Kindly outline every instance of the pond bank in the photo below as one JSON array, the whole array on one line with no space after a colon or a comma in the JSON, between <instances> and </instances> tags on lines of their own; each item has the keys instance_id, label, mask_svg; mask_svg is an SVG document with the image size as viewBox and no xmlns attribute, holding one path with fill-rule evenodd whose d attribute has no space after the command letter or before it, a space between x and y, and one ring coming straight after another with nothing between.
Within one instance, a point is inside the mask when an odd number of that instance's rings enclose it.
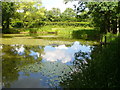
<instances>
[{"instance_id":1,"label":"pond bank","mask_svg":"<svg viewBox=\"0 0 120 90\"><path fill-rule=\"evenodd\" d=\"M62 37L55 35L45 35L31 36L28 34L3 34L2 36L2 40L0 42L2 44L10 44L8 45L13 44L17 44L32 45L42 45L43 46L53 44L59 44L57 45L65 44L69 45L73 43L75 41L80 41L81 43L82 44L95 45L99 43L95 41L87 41L80 39L70 39Z\"/></svg>"}]
</instances>

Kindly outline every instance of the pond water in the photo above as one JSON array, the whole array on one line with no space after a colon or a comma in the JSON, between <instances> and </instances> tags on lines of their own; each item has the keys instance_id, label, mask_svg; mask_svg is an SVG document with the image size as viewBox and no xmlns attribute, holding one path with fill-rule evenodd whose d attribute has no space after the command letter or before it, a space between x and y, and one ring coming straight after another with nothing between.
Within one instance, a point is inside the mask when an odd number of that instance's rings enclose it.
<instances>
[{"instance_id":1,"label":"pond water","mask_svg":"<svg viewBox=\"0 0 120 90\"><path fill-rule=\"evenodd\" d=\"M0 48L2 51L1 55L0 56L2 56L2 82L3 88L64 88L59 84L61 83L64 76L73 73L77 70L75 66L74 67L73 62L77 60L81 60L85 63L87 63L85 59L86 58L87 58L91 59L90 55L92 50L94 46L90 45L80 44L82 43L78 41L74 41L68 44L54 44L54 43L47 45L37 45L13 44L1 44ZM86 53L84 56L79 53L79 52Z\"/></svg>"}]
</instances>

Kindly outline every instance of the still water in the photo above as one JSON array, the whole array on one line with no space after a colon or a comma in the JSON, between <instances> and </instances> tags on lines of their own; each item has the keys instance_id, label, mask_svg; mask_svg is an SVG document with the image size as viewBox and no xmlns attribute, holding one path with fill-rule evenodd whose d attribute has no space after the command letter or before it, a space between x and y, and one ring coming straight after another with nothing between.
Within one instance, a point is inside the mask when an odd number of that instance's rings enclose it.
<instances>
[{"instance_id":1,"label":"still water","mask_svg":"<svg viewBox=\"0 0 120 90\"><path fill-rule=\"evenodd\" d=\"M76 67L74 67L73 63L76 59L76 58L83 61L84 63L88 63L85 60L85 58L91 58L90 55L93 48L93 46L86 45L82 45L80 42L76 41L69 45L61 44L62 45L53 44L44 46L36 45L25 45L17 44L5 45L1 45L0 48L2 51L2 55L1 53L2 59L2 80L3 88L62 88L62 85L61 87L60 82L62 82L62 77L71 73L75 73L74 72L76 69ZM78 54L77 57L74 55L78 53L79 52L88 53L83 57L82 55Z\"/></svg>"}]
</instances>

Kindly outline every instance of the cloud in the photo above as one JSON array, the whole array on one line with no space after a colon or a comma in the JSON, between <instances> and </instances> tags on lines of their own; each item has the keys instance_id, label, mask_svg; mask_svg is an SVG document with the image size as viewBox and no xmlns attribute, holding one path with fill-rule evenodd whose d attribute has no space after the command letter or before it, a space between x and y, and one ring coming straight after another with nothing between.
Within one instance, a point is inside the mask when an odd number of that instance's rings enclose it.
<instances>
[{"instance_id":1,"label":"cloud","mask_svg":"<svg viewBox=\"0 0 120 90\"><path fill-rule=\"evenodd\" d=\"M66 8L74 8L73 5L74 4L78 3L76 2L70 2L66 4L65 5L63 1L65 0L42 0L42 6L46 8L47 10L51 10L53 7L58 8L61 10L62 13Z\"/></svg>"}]
</instances>

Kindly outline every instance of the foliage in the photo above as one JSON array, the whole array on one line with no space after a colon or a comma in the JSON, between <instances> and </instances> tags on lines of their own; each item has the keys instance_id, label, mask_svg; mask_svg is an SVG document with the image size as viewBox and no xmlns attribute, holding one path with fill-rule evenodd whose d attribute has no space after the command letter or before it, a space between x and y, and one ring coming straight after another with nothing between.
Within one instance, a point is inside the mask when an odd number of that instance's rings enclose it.
<instances>
[{"instance_id":1,"label":"foliage","mask_svg":"<svg viewBox=\"0 0 120 90\"><path fill-rule=\"evenodd\" d=\"M23 26L23 22L21 21L14 21L16 22L12 22L11 26L14 27L18 28L22 28Z\"/></svg>"},{"instance_id":2,"label":"foliage","mask_svg":"<svg viewBox=\"0 0 120 90\"><path fill-rule=\"evenodd\" d=\"M74 38L88 40L95 40L99 42L100 38L100 32L97 30L90 28L91 29L87 28L86 29L82 29L73 31L72 34L73 39Z\"/></svg>"},{"instance_id":3,"label":"foliage","mask_svg":"<svg viewBox=\"0 0 120 90\"><path fill-rule=\"evenodd\" d=\"M79 14L77 14L76 19L77 17L77 21L82 22L80 21L88 22L86 21L91 21L90 14L89 16L88 11L84 11Z\"/></svg>"},{"instance_id":4,"label":"foliage","mask_svg":"<svg viewBox=\"0 0 120 90\"><path fill-rule=\"evenodd\" d=\"M24 27L25 28L32 27L36 27L40 25L41 25L42 18L43 20L44 18L44 13L45 9L44 8L40 8L41 4L39 3L33 2L29 2L25 3L27 2L19 3L21 2L17 3L16 2L17 6L20 6L17 8L17 12L16 13L18 14L15 14L19 17L15 17L17 18L12 21L15 22L17 21L15 20L19 21L17 20L22 21L24 22L22 22Z\"/></svg>"},{"instance_id":5,"label":"foliage","mask_svg":"<svg viewBox=\"0 0 120 90\"><path fill-rule=\"evenodd\" d=\"M80 71L78 72L74 72L71 76L71 78L68 78L62 81L64 82L60 84L66 87L73 88L106 88L104 87L109 88L113 88L120 87L120 80L119 82L120 74L120 67L119 60L120 50L118 48L120 45L120 39L119 37L117 38L110 43L110 45L105 46L107 47L102 47L102 48L98 46L94 48L93 52L92 50L92 56L91 54L92 60L87 60L86 58L87 63L85 64L79 63L81 64L77 63L79 67L80 65ZM79 59L78 61L80 62Z\"/></svg>"},{"instance_id":6,"label":"foliage","mask_svg":"<svg viewBox=\"0 0 120 90\"><path fill-rule=\"evenodd\" d=\"M114 40L115 40L118 35L116 34L107 33L107 34L102 35L102 42L104 42L105 41L105 37L106 35L106 42L108 43Z\"/></svg>"},{"instance_id":7,"label":"foliage","mask_svg":"<svg viewBox=\"0 0 120 90\"><path fill-rule=\"evenodd\" d=\"M59 8L52 8L52 10L46 11L45 12L47 22L48 21L60 21L60 18L61 12Z\"/></svg>"},{"instance_id":8,"label":"foliage","mask_svg":"<svg viewBox=\"0 0 120 90\"><path fill-rule=\"evenodd\" d=\"M89 12L93 14L91 14L93 17L94 25L97 27L99 27L101 32L105 33L110 32L117 33L117 20L118 16L117 18L117 13L120 13L120 12L117 12L118 3L116 2L96 2L92 3L94 2L89 2L87 5L88 9L89 7Z\"/></svg>"},{"instance_id":9,"label":"foliage","mask_svg":"<svg viewBox=\"0 0 120 90\"><path fill-rule=\"evenodd\" d=\"M45 22L45 25L52 25L65 26L77 26L75 27L81 26L85 27L89 26L87 27L92 27L91 23L89 22Z\"/></svg>"},{"instance_id":10,"label":"foliage","mask_svg":"<svg viewBox=\"0 0 120 90\"><path fill-rule=\"evenodd\" d=\"M2 23L3 33L5 29L9 29L10 21L11 23L11 18L15 17L14 16L15 10L15 6L13 2L2 2L2 12L3 10L2 15Z\"/></svg>"},{"instance_id":11,"label":"foliage","mask_svg":"<svg viewBox=\"0 0 120 90\"><path fill-rule=\"evenodd\" d=\"M39 47L35 46L30 46L28 47L24 46L25 50L25 52L24 56L19 55L16 53L14 53L18 51L15 51L15 47L18 47L20 46L16 46L14 47L9 45L5 45L7 46L3 46L3 50L1 51L5 54L2 55L3 59L2 57L2 68L3 66L2 71L2 81L4 84L4 86L10 88L11 85L10 84L16 80L18 80L19 76L19 71L21 71L17 69L20 68L21 68L31 64L35 64L35 63L40 61L41 59L40 57L38 61L38 59L36 60L33 59L33 57L29 56L30 52L30 50L33 50L38 52L42 52L43 50L44 49L39 49Z\"/></svg>"},{"instance_id":12,"label":"foliage","mask_svg":"<svg viewBox=\"0 0 120 90\"><path fill-rule=\"evenodd\" d=\"M66 10L62 13L60 17L61 17L62 21L75 21L76 19L75 20L76 15L75 11L71 8L66 8Z\"/></svg>"},{"instance_id":13,"label":"foliage","mask_svg":"<svg viewBox=\"0 0 120 90\"><path fill-rule=\"evenodd\" d=\"M106 33L108 32L116 34L117 32L117 28L120 32L120 1L116 2L86 2L78 1L78 5L74 5L75 9L77 13L82 13L86 11L87 8L88 10L88 12L87 13L82 15L83 14L76 16L79 18L84 18L84 16L88 17L89 15L89 17L88 21L91 18L94 23L94 26L98 28L99 29L101 33ZM70 1L76 1L74 0L64 0L65 4L66 3Z\"/></svg>"},{"instance_id":14,"label":"foliage","mask_svg":"<svg viewBox=\"0 0 120 90\"><path fill-rule=\"evenodd\" d=\"M72 25L74 26L70 25L71 26L63 25L48 25L44 26L40 28L34 28L28 29L31 31L29 32L37 35L35 36L40 35L44 35L53 34L64 38L71 39L69 38L76 39L91 40L95 41L95 40L99 41L100 39L100 35L99 31L94 29L94 28L86 26L87 27L81 26L76 26Z\"/></svg>"}]
</instances>

